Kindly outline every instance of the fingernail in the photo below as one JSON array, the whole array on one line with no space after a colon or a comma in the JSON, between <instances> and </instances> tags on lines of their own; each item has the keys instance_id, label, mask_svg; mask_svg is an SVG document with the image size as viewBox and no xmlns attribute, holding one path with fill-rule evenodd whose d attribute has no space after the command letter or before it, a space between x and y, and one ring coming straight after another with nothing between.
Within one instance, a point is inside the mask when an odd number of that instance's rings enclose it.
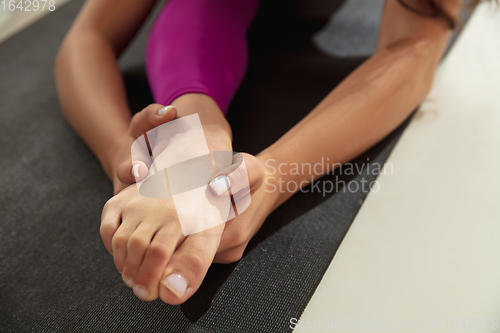
<instances>
[{"instance_id":1,"label":"fingernail","mask_svg":"<svg viewBox=\"0 0 500 333\"><path fill-rule=\"evenodd\" d=\"M133 287L133 279L130 277L124 277L124 279L123 279L126 285L131 288Z\"/></svg>"},{"instance_id":2,"label":"fingernail","mask_svg":"<svg viewBox=\"0 0 500 333\"><path fill-rule=\"evenodd\" d=\"M220 175L211 181L209 184L212 190L218 195L220 195L228 191L231 186L231 184L228 177L224 175Z\"/></svg>"},{"instance_id":3,"label":"fingernail","mask_svg":"<svg viewBox=\"0 0 500 333\"><path fill-rule=\"evenodd\" d=\"M133 287L133 291L136 296L141 299L147 299L149 293L147 289L143 286L137 285Z\"/></svg>"},{"instance_id":4,"label":"fingernail","mask_svg":"<svg viewBox=\"0 0 500 333\"><path fill-rule=\"evenodd\" d=\"M140 164L134 164L132 169L132 173L134 177L138 178L139 176L139 170L138 172Z\"/></svg>"},{"instance_id":5,"label":"fingernail","mask_svg":"<svg viewBox=\"0 0 500 333\"><path fill-rule=\"evenodd\" d=\"M180 298L185 294L187 287L187 283L186 281L181 275L177 274L171 274L162 281L163 286L164 285L178 297Z\"/></svg>"},{"instance_id":6,"label":"fingernail","mask_svg":"<svg viewBox=\"0 0 500 333\"><path fill-rule=\"evenodd\" d=\"M174 108L174 106L166 106L162 108L161 108L157 111L157 115L160 117L162 117L166 115L170 110Z\"/></svg>"}]
</instances>

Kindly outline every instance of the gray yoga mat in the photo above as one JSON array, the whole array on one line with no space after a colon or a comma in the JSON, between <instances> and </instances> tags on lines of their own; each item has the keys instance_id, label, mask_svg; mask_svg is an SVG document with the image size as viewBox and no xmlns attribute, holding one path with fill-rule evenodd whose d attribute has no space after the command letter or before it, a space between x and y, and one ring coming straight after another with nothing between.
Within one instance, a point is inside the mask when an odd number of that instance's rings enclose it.
<instances>
[{"instance_id":1,"label":"gray yoga mat","mask_svg":"<svg viewBox=\"0 0 500 333\"><path fill-rule=\"evenodd\" d=\"M199 291L185 304L173 306L158 301L146 302L138 300L122 281L100 239L99 230L101 208L112 194L112 187L97 161L65 121L58 103L52 73L53 61L60 44L82 4L81 0L74 0L0 45L0 332L287 332L291 317L299 318L366 196L366 191L349 192L341 188L336 193L299 193L272 214L250 244L243 258L232 265L213 265ZM251 60L248 74L230 109L228 117L234 132L234 150L258 153L295 124L365 58L354 55L332 56L318 50L313 39L343 1L276 1L263 1L249 36ZM152 101L144 71L144 48L149 22L120 60L132 108L137 111ZM358 167L371 163L384 163L406 124L404 124L378 145L356 160ZM376 176L365 169L360 174L324 177L319 185L335 180L349 182L373 181ZM370 46L360 45L359 49L362 54ZM363 31L354 30L367 25L352 27L357 35ZM330 30L326 35L336 38Z\"/></svg>"}]
</instances>

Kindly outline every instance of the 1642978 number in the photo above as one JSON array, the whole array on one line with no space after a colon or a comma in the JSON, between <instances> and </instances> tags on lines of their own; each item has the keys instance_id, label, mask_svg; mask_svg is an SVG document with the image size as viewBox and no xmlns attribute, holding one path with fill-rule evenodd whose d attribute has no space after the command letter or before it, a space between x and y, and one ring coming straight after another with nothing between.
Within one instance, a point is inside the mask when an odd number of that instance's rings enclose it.
<instances>
[{"instance_id":1,"label":"1642978 number","mask_svg":"<svg viewBox=\"0 0 500 333\"><path fill-rule=\"evenodd\" d=\"M44 10L55 11L55 0L1 0L0 4L3 11L23 11L27 12L32 11L46 11Z\"/></svg>"}]
</instances>

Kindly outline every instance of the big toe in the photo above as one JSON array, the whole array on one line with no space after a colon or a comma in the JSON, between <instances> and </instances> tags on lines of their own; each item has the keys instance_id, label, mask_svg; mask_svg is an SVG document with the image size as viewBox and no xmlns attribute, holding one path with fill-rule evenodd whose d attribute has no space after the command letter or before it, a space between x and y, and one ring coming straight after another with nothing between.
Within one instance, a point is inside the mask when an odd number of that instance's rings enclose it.
<instances>
[{"instance_id":1,"label":"big toe","mask_svg":"<svg viewBox=\"0 0 500 333\"><path fill-rule=\"evenodd\" d=\"M174 252L167 265L164 272L159 289L159 296L166 303L174 305L183 303L193 295L199 288L209 268L212 263L219 244L223 226L220 225L213 228L188 236L177 250Z\"/></svg>"}]
</instances>

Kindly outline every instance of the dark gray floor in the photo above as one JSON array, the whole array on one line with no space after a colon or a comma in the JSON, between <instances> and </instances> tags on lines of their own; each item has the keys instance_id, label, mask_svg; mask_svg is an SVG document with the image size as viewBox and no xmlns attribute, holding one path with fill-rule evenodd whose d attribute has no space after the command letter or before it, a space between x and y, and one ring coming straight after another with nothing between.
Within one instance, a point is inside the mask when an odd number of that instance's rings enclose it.
<instances>
[{"instance_id":1,"label":"dark gray floor","mask_svg":"<svg viewBox=\"0 0 500 333\"><path fill-rule=\"evenodd\" d=\"M52 75L52 64L59 45L83 2L74 0L0 46L0 332L288 332L290 318L300 316L330 262L366 195L363 191L352 193L340 192L324 196L318 193L297 195L271 215L250 245L243 259L234 265L213 265L198 293L182 306L170 306L158 301L148 303L138 300L124 284L99 236L100 213L103 205L112 194L112 187L96 160L67 124L60 111ZM338 58L319 52L311 40L342 1L316 1L296 3L281 1L264 2L250 34L251 62L249 73L229 112L228 118L233 127L235 150L256 153L274 141L299 120L322 98L364 59L355 57ZM151 102L143 67L143 51L146 28L121 60L132 106L136 111ZM383 163L403 130L404 125L357 161L361 163ZM344 181L374 180L375 175L341 176ZM303 9L309 6L319 6L311 12ZM336 180L333 175L323 180Z\"/></svg>"}]
</instances>

